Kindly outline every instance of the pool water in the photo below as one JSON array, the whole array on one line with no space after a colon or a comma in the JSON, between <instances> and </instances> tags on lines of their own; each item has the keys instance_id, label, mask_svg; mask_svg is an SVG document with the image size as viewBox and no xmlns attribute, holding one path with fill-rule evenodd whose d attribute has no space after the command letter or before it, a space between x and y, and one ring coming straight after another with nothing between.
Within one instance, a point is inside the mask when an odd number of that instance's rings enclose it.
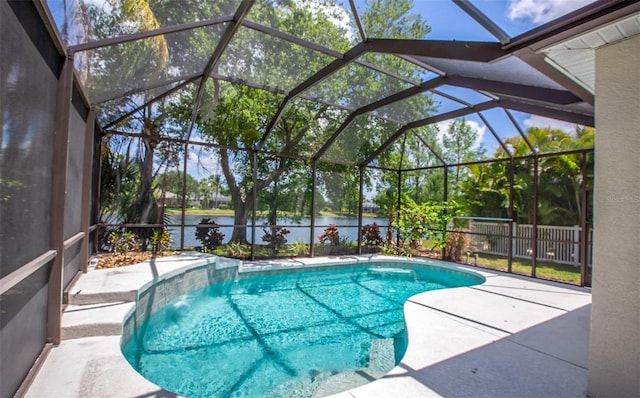
<instances>
[{"instance_id":1,"label":"pool water","mask_svg":"<svg viewBox=\"0 0 640 398\"><path fill-rule=\"evenodd\" d=\"M400 268L393 264L380 264L336 269L322 269L254 276L242 275L236 280L217 283L184 296L152 315L123 346L123 353L133 367L150 381L168 390L187 397L312 397L351 388L348 375L363 376L371 380L382 376L398 364L406 349L406 337L402 304L411 296L424 291L477 284L483 282L481 277L431 266L415 266Z\"/></svg>"}]
</instances>

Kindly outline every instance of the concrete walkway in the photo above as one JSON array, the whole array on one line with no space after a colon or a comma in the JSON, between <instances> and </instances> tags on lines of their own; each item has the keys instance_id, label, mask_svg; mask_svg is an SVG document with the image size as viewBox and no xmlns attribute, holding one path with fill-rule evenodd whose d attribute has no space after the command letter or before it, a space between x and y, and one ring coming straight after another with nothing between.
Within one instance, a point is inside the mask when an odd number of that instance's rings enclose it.
<instances>
[{"instance_id":1,"label":"concrete walkway","mask_svg":"<svg viewBox=\"0 0 640 398\"><path fill-rule=\"evenodd\" d=\"M486 283L477 286L433 291L414 296L404 305L409 341L407 353L399 365L381 379L371 382L363 374L362 386L335 394L334 398L417 397L584 397L587 384L589 324L591 293L586 289L463 266L486 276ZM132 307L136 290L152 281L175 273L178 268L199 266L214 259L194 252L128 267L105 270L93 270L82 276L70 293L70 303L63 316L63 342L52 350L27 392L27 397L173 397L177 396L147 381L130 367L120 352L120 337L123 318ZM244 264L242 268L271 268L274 262ZM300 267L303 263L298 259L284 265ZM327 259L315 258L304 263L323 262ZM353 386L353 377L349 377L349 385Z\"/></svg>"}]
</instances>

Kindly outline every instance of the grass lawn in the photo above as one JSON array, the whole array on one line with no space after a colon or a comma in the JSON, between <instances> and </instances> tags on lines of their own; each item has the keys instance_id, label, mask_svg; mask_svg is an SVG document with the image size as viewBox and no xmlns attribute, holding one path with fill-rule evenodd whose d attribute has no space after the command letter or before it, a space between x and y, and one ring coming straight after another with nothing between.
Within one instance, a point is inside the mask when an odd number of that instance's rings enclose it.
<instances>
[{"instance_id":1,"label":"grass lawn","mask_svg":"<svg viewBox=\"0 0 640 398\"><path fill-rule=\"evenodd\" d=\"M580 268L569 265L549 262L538 261L536 265L536 275L538 278L579 285L580 283ZM508 261L506 257L484 254L479 254L478 261L479 266L502 271L507 271L508 267ZM518 274L530 276L532 265L530 260L514 258L512 264L512 272ZM475 259L471 255L468 263L473 264Z\"/></svg>"},{"instance_id":2,"label":"grass lawn","mask_svg":"<svg viewBox=\"0 0 640 398\"><path fill-rule=\"evenodd\" d=\"M222 216L233 216L235 212L231 209L208 209L190 208L186 208L185 211L186 215L192 215L213 216L217 215ZM181 215L182 210L179 208L165 208L165 214L172 215Z\"/></svg>"},{"instance_id":3,"label":"grass lawn","mask_svg":"<svg viewBox=\"0 0 640 398\"><path fill-rule=\"evenodd\" d=\"M187 208L184 212L188 215L217 216L234 216L234 209L207 209L191 208ZM318 214L322 216L335 217L354 218L358 216L353 215L349 216L345 214L339 215L341 214L323 211L322 211ZM181 208L165 208L165 213L169 215L181 215ZM367 217L374 218L378 216L372 213L363 213L363 217Z\"/></svg>"}]
</instances>

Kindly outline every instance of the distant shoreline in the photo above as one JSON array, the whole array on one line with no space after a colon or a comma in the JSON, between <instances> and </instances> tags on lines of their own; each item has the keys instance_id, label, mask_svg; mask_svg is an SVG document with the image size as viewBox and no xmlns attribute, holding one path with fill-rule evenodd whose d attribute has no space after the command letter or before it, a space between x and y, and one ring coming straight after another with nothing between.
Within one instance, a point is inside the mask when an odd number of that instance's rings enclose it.
<instances>
[{"instance_id":1,"label":"distant shoreline","mask_svg":"<svg viewBox=\"0 0 640 398\"><path fill-rule=\"evenodd\" d=\"M206 209L188 208L184 210L186 215L197 216L227 216L234 217L234 210L230 209ZM356 218L358 215L350 215L338 214L330 212L320 212L319 216L335 217L340 218ZM178 208L165 208L165 214L169 215L178 216L182 214L182 210ZM384 218L372 213L363 213L363 217L374 218ZM286 214L281 215L286 217Z\"/></svg>"}]
</instances>

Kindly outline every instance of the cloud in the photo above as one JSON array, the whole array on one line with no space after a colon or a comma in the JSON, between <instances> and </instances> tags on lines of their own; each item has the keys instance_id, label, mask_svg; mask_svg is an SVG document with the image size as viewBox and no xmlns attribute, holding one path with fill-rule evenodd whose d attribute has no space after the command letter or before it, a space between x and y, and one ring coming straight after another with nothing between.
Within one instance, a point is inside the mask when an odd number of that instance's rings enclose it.
<instances>
[{"instance_id":1,"label":"cloud","mask_svg":"<svg viewBox=\"0 0 640 398\"><path fill-rule=\"evenodd\" d=\"M216 173L220 173L219 159L215 152L207 152L203 151L199 154L198 151L190 151L187 166L187 173L193 176L197 179L201 179L208 176Z\"/></svg>"},{"instance_id":2,"label":"cloud","mask_svg":"<svg viewBox=\"0 0 640 398\"><path fill-rule=\"evenodd\" d=\"M472 129L476 131L477 135L476 141L472 148L470 148L474 150L480 148L487 128L484 124L481 124L476 121L467 119L466 121ZM442 143L442 137L444 132L448 131L450 124L455 120L449 120L447 121L440 122L436 124L439 131L438 134L438 139L439 143Z\"/></svg>"},{"instance_id":3,"label":"cloud","mask_svg":"<svg viewBox=\"0 0 640 398\"><path fill-rule=\"evenodd\" d=\"M530 19L533 23L540 24L550 21L593 2L595 0L509 0L507 7L507 16L510 20L525 19Z\"/></svg>"},{"instance_id":4,"label":"cloud","mask_svg":"<svg viewBox=\"0 0 640 398\"><path fill-rule=\"evenodd\" d=\"M559 129L571 134L573 131L574 133L576 124L574 124L567 122L535 115L532 115L522 121L527 128L532 127Z\"/></svg>"}]
</instances>

